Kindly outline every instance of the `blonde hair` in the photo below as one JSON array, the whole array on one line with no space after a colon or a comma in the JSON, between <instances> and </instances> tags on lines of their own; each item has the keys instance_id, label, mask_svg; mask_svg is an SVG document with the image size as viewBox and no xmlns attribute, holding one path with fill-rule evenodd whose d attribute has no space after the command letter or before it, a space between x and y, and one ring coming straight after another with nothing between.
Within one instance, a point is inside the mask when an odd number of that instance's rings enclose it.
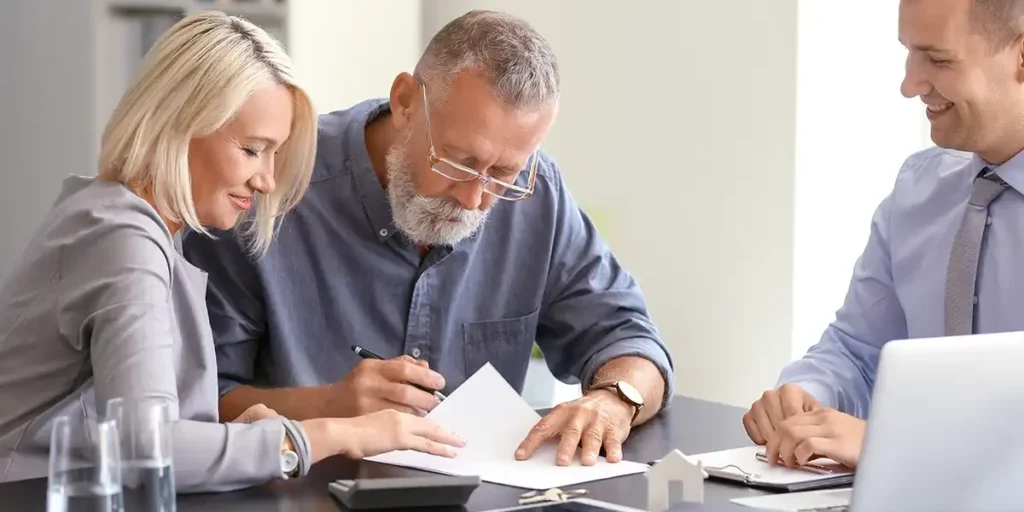
<instances>
[{"instance_id":1,"label":"blonde hair","mask_svg":"<svg viewBox=\"0 0 1024 512\"><path fill-rule=\"evenodd\" d=\"M297 204L308 186L315 158L317 131L317 114L308 95L293 79L290 59L276 40L251 22L216 11L204 11L181 20L159 39L148 53L140 71L114 111L103 134L98 178L116 181L149 192L159 214L173 222L182 223L207 236L212 236L198 219L192 196L188 154L191 139L212 133L230 121L254 91L268 84L280 84L291 90L294 106L291 134L279 150L273 173L278 188L271 194L255 194L253 215L242 218L236 228L241 230L252 253L264 253L271 243L278 218Z\"/></svg>"}]
</instances>

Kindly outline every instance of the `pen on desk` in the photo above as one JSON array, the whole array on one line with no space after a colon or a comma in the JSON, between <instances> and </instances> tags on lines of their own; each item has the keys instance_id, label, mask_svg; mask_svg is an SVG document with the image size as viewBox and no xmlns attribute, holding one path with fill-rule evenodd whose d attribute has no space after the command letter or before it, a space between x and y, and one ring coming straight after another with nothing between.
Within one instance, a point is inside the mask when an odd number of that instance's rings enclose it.
<instances>
[{"instance_id":1,"label":"pen on desk","mask_svg":"<svg viewBox=\"0 0 1024 512\"><path fill-rule=\"evenodd\" d=\"M357 355L364 359L371 359L381 360L385 359L370 350L354 345L351 348ZM426 392L431 393L440 401L444 401L447 397L439 391L429 389L419 385L413 384L412 385Z\"/></svg>"}]
</instances>

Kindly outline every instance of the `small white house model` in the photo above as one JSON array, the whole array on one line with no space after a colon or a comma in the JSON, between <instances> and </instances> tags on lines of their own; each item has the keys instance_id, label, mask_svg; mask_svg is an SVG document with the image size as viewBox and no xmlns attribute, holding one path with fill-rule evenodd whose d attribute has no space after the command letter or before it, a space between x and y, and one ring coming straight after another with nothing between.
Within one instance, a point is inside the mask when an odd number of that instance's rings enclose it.
<instances>
[{"instance_id":1,"label":"small white house model","mask_svg":"<svg viewBox=\"0 0 1024 512\"><path fill-rule=\"evenodd\" d=\"M709 477L700 462L694 463L678 450L673 450L646 471L648 491L648 501L647 510L651 512L665 512L676 504L683 502L690 502L703 503L704 480Z\"/></svg>"}]
</instances>

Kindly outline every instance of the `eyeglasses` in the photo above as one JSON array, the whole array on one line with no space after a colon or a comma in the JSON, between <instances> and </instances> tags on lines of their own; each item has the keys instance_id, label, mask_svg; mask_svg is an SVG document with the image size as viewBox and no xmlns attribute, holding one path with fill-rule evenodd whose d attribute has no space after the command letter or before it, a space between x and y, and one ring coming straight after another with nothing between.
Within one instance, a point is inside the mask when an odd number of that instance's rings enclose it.
<instances>
[{"instance_id":1,"label":"eyeglasses","mask_svg":"<svg viewBox=\"0 0 1024 512\"><path fill-rule=\"evenodd\" d=\"M539 155L537 149L533 152L527 165L529 171L526 188L522 187L509 182L494 178L475 170L443 157L438 156L431 135L432 130L430 122L429 109L425 84L418 80L422 90L427 139L431 169L435 172L449 179L459 182L466 182L477 179L483 182L483 191L505 201L518 201L529 197L534 191ZM522 171L521 170L510 180L514 182Z\"/></svg>"}]
</instances>

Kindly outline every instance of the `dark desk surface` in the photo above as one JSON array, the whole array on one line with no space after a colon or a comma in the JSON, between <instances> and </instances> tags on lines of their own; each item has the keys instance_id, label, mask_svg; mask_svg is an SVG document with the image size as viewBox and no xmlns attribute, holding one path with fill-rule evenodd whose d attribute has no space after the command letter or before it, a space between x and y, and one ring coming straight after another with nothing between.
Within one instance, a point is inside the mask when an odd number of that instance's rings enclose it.
<instances>
[{"instance_id":1,"label":"dark desk surface","mask_svg":"<svg viewBox=\"0 0 1024 512\"><path fill-rule=\"evenodd\" d=\"M232 493L189 495L178 495L178 511L183 512L203 510L242 510L254 512L330 512L344 510L327 491L327 483L337 479L385 477L424 474L419 471L376 463L333 458L316 464L305 478L277 482ZM737 447L749 443L741 423L742 409L676 396L671 406L656 418L633 431L624 446L624 459L643 462L662 457L673 448L692 454ZM590 498L643 509L646 505L646 480L641 474L594 482L578 486L588 489ZM27 512L45 511L45 478L0 485L0 510L15 510ZM704 505L686 505L673 509L685 512L709 512L735 510L751 510L730 504L728 500L736 497L757 495L761 492L738 485L706 480ZM466 508L470 511L480 511L515 506L523 490L483 482L474 493Z\"/></svg>"}]
</instances>

